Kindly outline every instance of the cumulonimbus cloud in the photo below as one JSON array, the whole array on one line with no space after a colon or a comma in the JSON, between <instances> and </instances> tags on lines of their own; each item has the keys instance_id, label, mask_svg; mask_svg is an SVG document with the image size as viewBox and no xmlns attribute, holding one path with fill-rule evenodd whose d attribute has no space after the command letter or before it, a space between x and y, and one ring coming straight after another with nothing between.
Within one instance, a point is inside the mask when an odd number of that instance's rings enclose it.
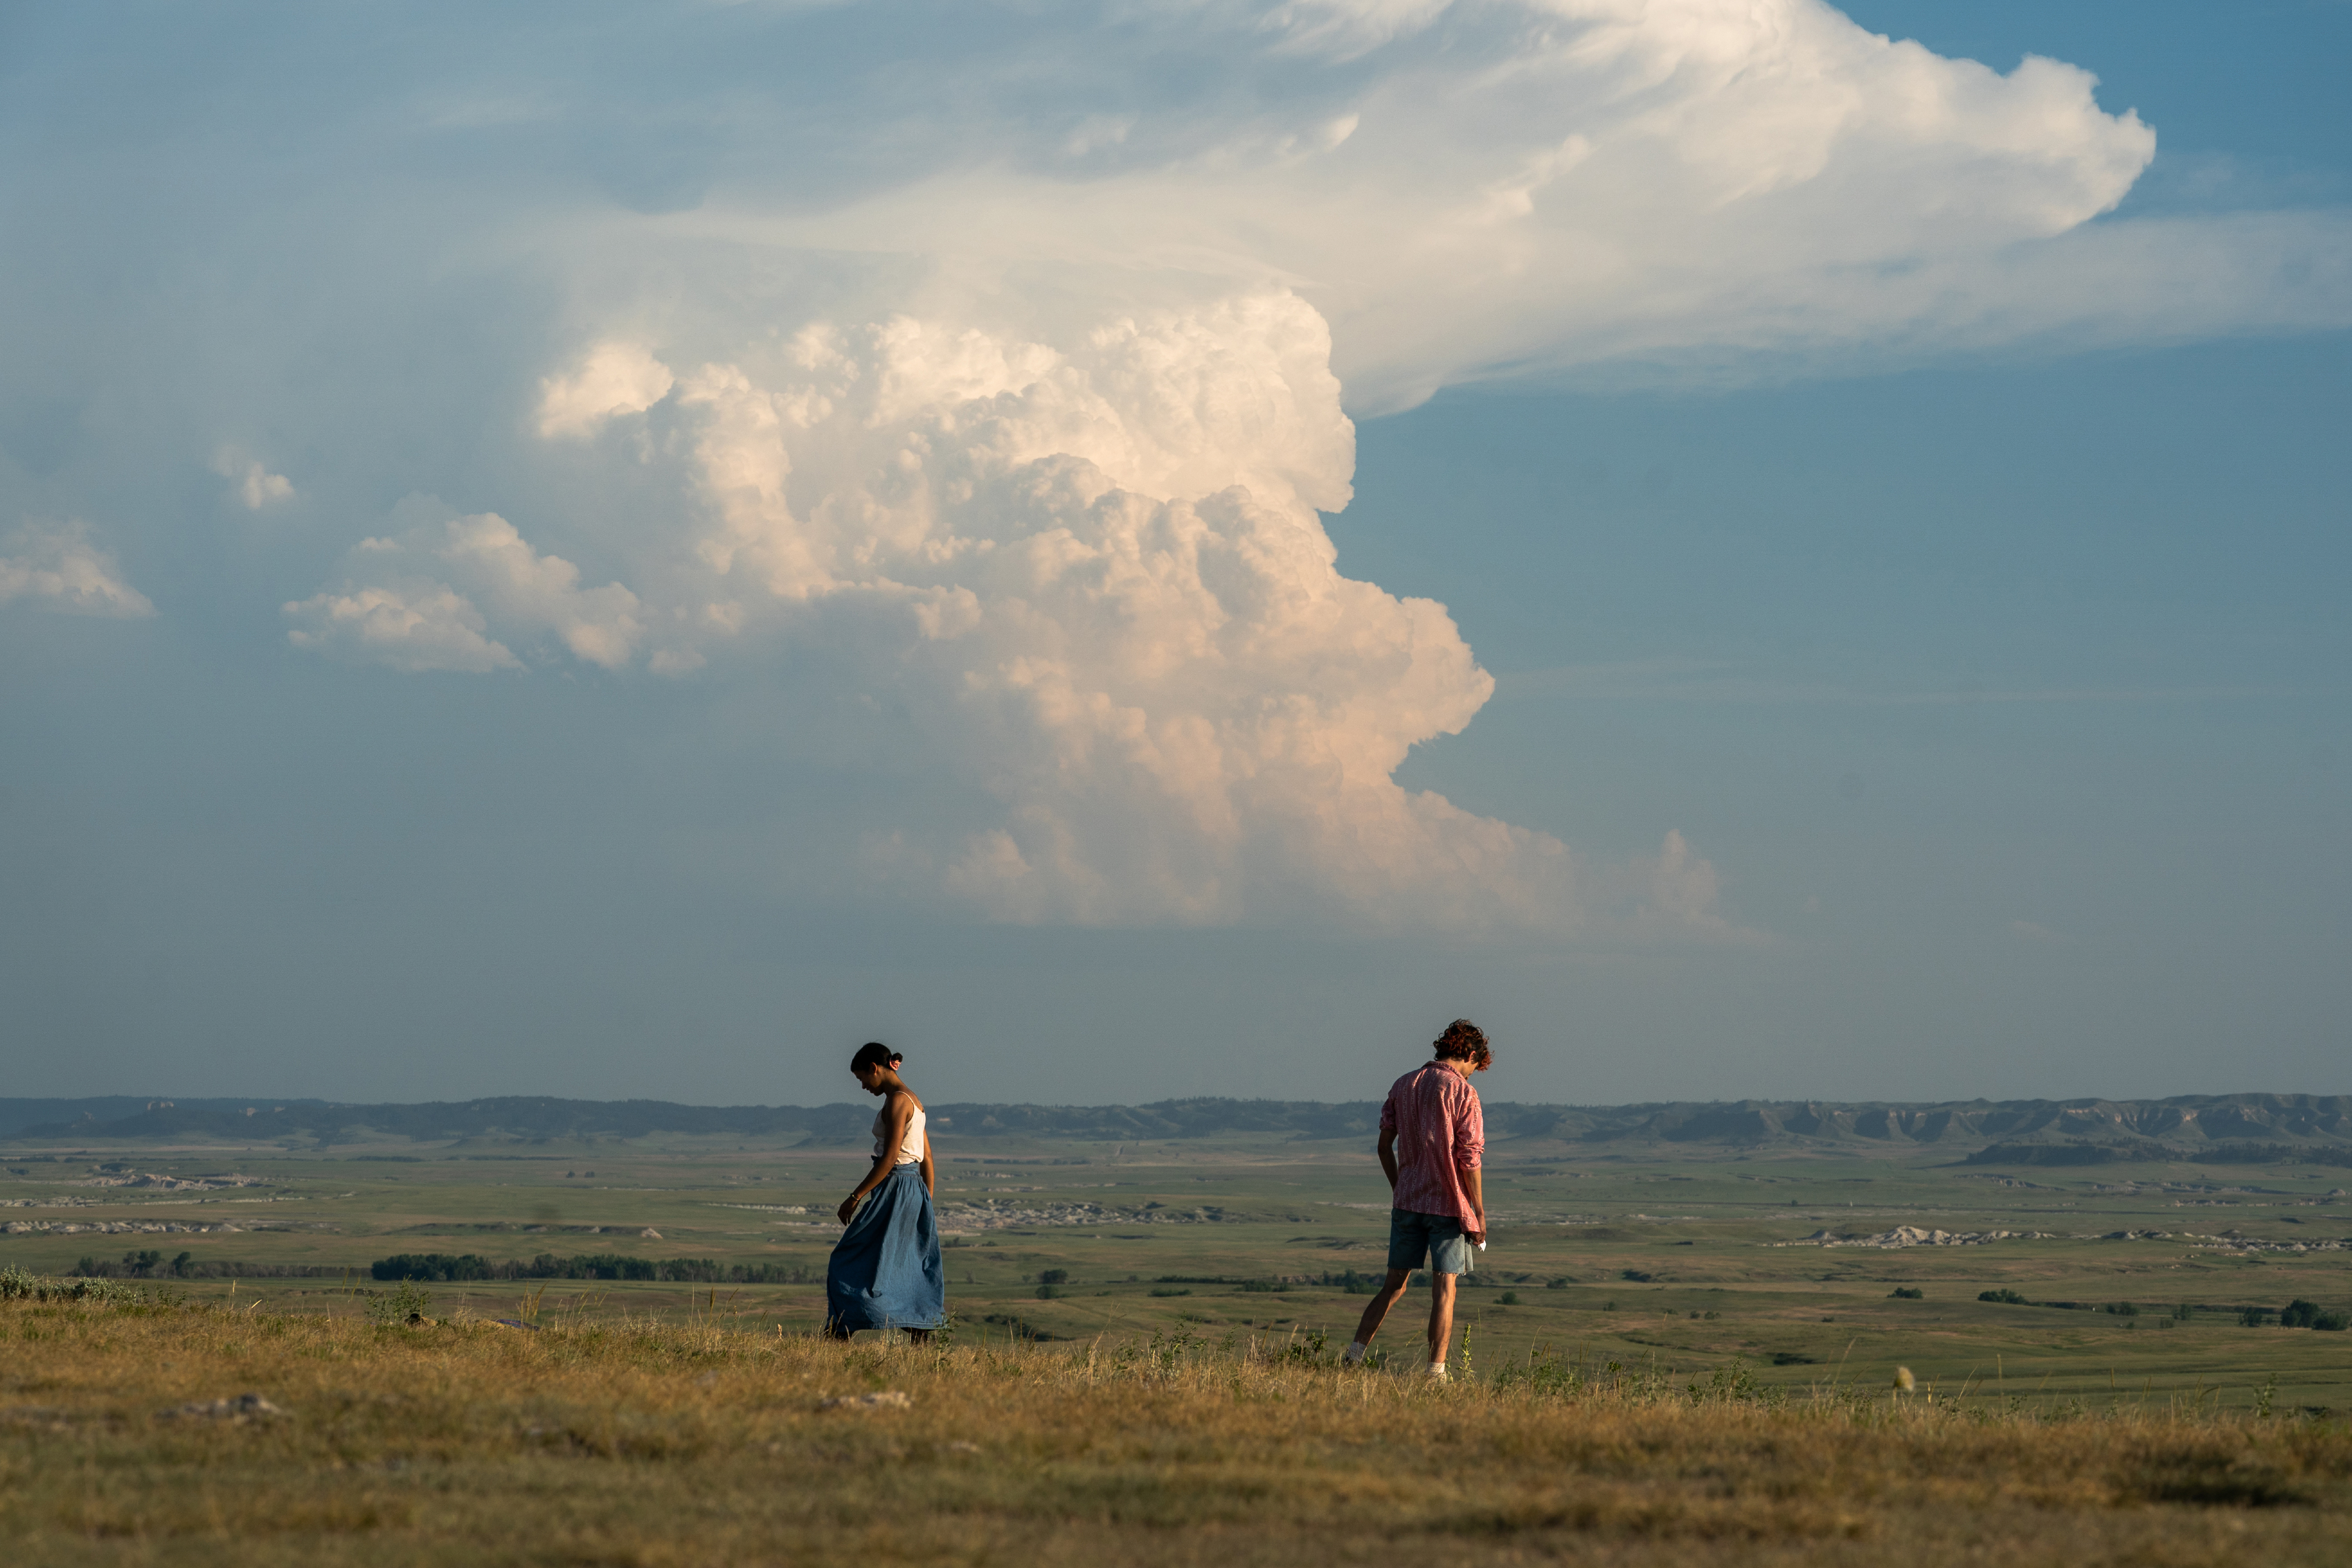
<instances>
[{"instance_id":1,"label":"cumulonimbus cloud","mask_svg":"<svg viewBox=\"0 0 2352 1568\"><path fill-rule=\"evenodd\" d=\"M355 553L344 585L287 607L296 641L415 669L490 671L541 656L675 674L771 656L789 629L824 616L892 685L943 767L997 802L996 824L935 841L912 826L877 843L876 865L1003 920L1223 922L1305 908L1380 925L1730 935L1715 869L1675 831L1639 864L1595 867L1554 837L1475 815L1394 781L1409 748L1465 727L1493 688L1444 608L1346 577L1320 518L1350 498L1354 410L1398 409L1453 382L1637 366L1668 372L2027 341L2352 318L2352 275L2276 257L2329 255L2331 217L2270 230L2220 225L2150 244L2145 226L2090 224L2118 204L2154 153L2149 127L2101 108L2084 70L2032 57L2006 74L1871 34L1819 0L1167 0L1073 24L1005 57L936 56L912 37L884 93L853 88L817 121L787 102L752 144L866 150L880 175L813 183L799 161L744 158L695 183L709 199L575 215L534 242L574 291L577 342L518 423L628 507L571 519L637 586L593 589L495 515L436 515ZM833 277L798 293L769 275ZM1218 69L1160 69L1178 54Z\"/></svg>"}]
</instances>

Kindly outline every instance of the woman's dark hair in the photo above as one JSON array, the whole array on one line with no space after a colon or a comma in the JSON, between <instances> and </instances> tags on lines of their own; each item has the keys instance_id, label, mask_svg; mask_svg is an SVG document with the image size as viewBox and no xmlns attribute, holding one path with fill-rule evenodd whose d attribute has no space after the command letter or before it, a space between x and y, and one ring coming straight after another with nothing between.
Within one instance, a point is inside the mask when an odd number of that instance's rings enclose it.
<instances>
[{"instance_id":1,"label":"woman's dark hair","mask_svg":"<svg viewBox=\"0 0 2352 1568\"><path fill-rule=\"evenodd\" d=\"M1486 1037L1479 1028L1466 1019L1457 1019L1448 1025L1444 1032L1433 1044L1437 1059L1466 1061L1482 1070L1491 1064L1491 1052Z\"/></svg>"},{"instance_id":2,"label":"woman's dark hair","mask_svg":"<svg viewBox=\"0 0 2352 1568\"><path fill-rule=\"evenodd\" d=\"M854 1073L869 1067L880 1067L895 1069L904 1059L903 1053L898 1052L881 1042L869 1041L858 1049L851 1061L851 1070Z\"/></svg>"}]
</instances>

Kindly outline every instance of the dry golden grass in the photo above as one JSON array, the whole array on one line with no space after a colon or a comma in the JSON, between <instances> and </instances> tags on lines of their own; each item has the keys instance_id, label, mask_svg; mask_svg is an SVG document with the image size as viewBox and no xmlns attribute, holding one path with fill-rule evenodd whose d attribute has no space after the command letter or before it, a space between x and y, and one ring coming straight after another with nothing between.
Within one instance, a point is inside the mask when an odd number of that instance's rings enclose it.
<instances>
[{"instance_id":1,"label":"dry golden grass","mask_svg":"<svg viewBox=\"0 0 2352 1568\"><path fill-rule=\"evenodd\" d=\"M2340 1424L2119 1409L2063 1420L2011 1417L1879 1394L1766 1406L1738 1396L1604 1380L1572 1392L1487 1382L1443 1387L1227 1347L840 1347L745 1326L557 1323L535 1333L478 1322L385 1328L357 1319L84 1302L0 1305L0 1530L15 1563L1255 1563L1352 1561L1671 1563L2338 1563L2352 1556L2352 1433ZM251 1392L285 1413L251 1418L159 1413ZM908 1395L907 1406L824 1408L824 1401L885 1389Z\"/></svg>"}]
</instances>

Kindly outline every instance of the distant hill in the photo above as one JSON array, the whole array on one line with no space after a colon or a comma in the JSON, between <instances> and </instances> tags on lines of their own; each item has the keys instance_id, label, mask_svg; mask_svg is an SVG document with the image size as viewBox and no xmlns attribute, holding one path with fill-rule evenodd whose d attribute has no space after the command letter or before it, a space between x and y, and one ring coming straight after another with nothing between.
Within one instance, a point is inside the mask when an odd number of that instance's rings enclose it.
<instances>
[{"instance_id":1,"label":"distant hill","mask_svg":"<svg viewBox=\"0 0 2352 1568\"><path fill-rule=\"evenodd\" d=\"M2352 1097L2252 1093L2143 1101L1979 1101L1931 1103L1797 1102L1668 1103L1599 1107L1491 1102L1486 1106L1490 1143L1585 1148L1658 1145L1853 1149L1937 1148L1982 1163L2064 1165L2153 1158L2352 1163ZM729 1135L852 1145L866 1137L872 1104L708 1107L645 1100L604 1102L520 1096L430 1103L351 1105L312 1101L202 1099L146 1101L120 1097L73 1101L0 1100L0 1135L22 1143L231 1141L329 1146L400 1138L418 1143ZM938 1126L959 1141L1176 1141L1255 1134L1299 1141L1370 1140L1377 1124L1377 1101L1330 1103L1198 1098L1127 1106L934 1104Z\"/></svg>"}]
</instances>

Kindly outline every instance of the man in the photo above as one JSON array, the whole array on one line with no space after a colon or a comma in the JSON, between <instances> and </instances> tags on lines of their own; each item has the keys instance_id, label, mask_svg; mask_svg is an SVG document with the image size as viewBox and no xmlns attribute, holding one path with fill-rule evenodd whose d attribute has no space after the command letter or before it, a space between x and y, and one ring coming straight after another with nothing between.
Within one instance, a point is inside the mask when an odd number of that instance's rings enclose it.
<instances>
[{"instance_id":1,"label":"man","mask_svg":"<svg viewBox=\"0 0 2352 1568\"><path fill-rule=\"evenodd\" d=\"M1473 1249L1486 1243L1481 1162L1484 1148L1483 1113L1469 1076L1490 1066L1491 1053L1484 1033L1467 1019L1455 1019L1433 1044L1434 1060L1395 1082L1382 1109L1377 1153L1393 1192L1387 1281L1369 1304L1342 1362L1359 1364L1388 1312L1405 1293L1412 1272L1428 1261L1433 1294L1429 1331L1429 1377L1444 1382L1457 1277L1473 1270Z\"/></svg>"}]
</instances>

